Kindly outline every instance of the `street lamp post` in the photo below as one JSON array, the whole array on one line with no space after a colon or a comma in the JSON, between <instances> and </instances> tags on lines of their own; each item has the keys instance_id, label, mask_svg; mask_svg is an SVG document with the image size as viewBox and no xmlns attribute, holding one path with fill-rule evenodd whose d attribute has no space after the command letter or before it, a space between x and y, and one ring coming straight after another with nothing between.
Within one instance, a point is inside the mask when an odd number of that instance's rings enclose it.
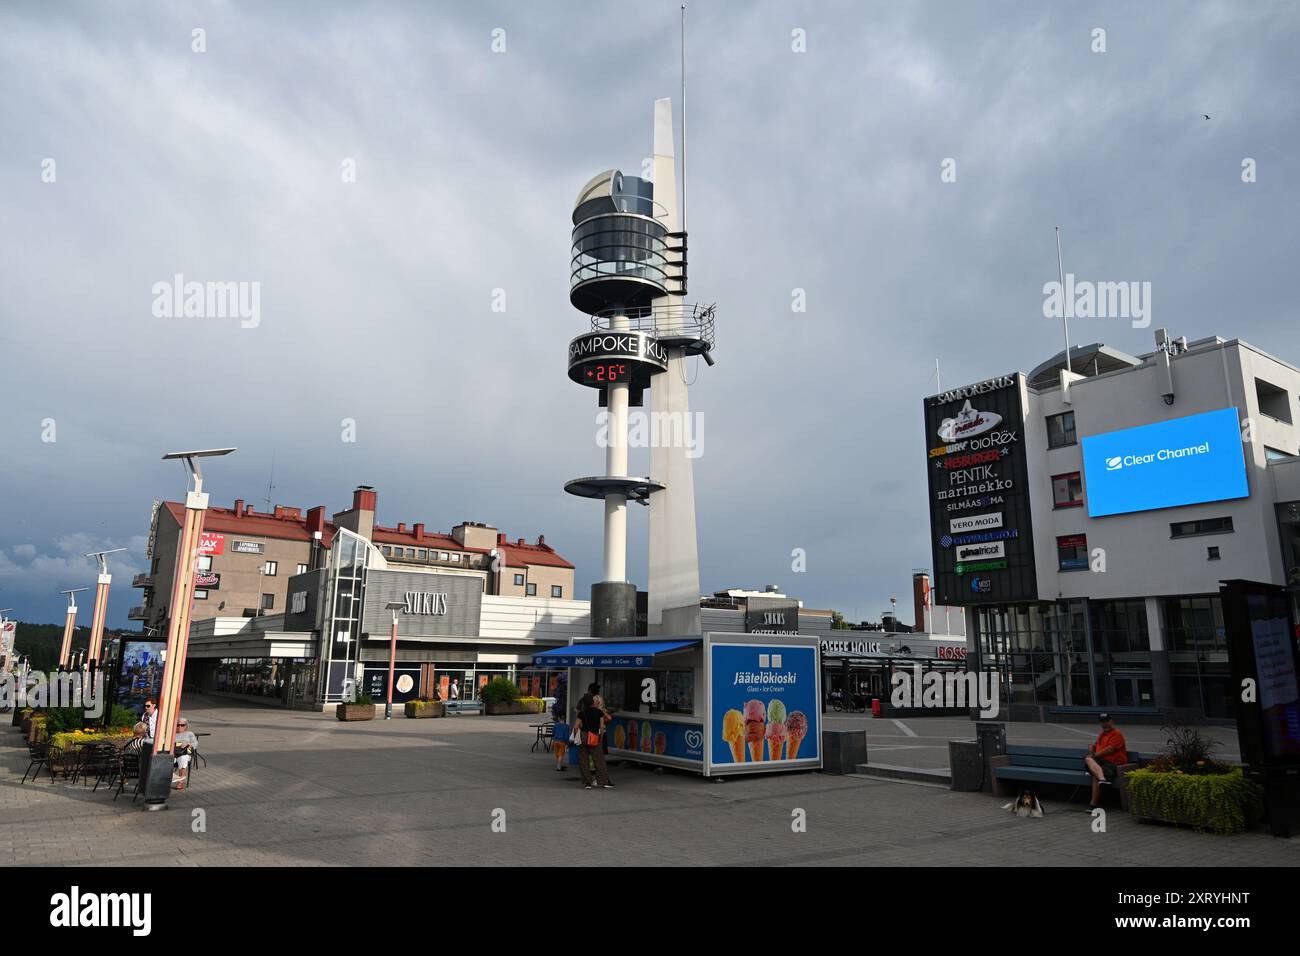
<instances>
[{"instance_id":1,"label":"street lamp post","mask_svg":"<svg viewBox=\"0 0 1300 956\"><path fill-rule=\"evenodd\" d=\"M71 644L77 610L75 594L89 589L87 588L75 588L59 592L68 596L69 603L59 658L59 668L64 669L69 669L71 658Z\"/></svg>"},{"instance_id":2,"label":"street lamp post","mask_svg":"<svg viewBox=\"0 0 1300 956\"><path fill-rule=\"evenodd\" d=\"M125 547L98 552L87 553L85 557L98 559L99 571L90 639L87 655L87 660L92 673L99 664L106 614L108 595L111 578L107 564L106 554L124 552Z\"/></svg>"},{"instance_id":3,"label":"street lamp post","mask_svg":"<svg viewBox=\"0 0 1300 956\"><path fill-rule=\"evenodd\" d=\"M171 787L175 726L180 707L192 609L195 575L204 514L208 505L208 496L204 491L199 458L229 455L234 448L169 453L162 456L164 460L182 460L194 486L187 493L170 606L171 611L162 684L158 702L155 735L151 752L147 750L140 770L146 810L164 810Z\"/></svg>"},{"instance_id":4,"label":"street lamp post","mask_svg":"<svg viewBox=\"0 0 1300 956\"><path fill-rule=\"evenodd\" d=\"M387 686L387 695L385 713L385 719L391 719L394 688L395 664L398 628L398 613L406 606L401 602L389 602L384 606L392 612L392 625L390 645L390 655Z\"/></svg>"}]
</instances>

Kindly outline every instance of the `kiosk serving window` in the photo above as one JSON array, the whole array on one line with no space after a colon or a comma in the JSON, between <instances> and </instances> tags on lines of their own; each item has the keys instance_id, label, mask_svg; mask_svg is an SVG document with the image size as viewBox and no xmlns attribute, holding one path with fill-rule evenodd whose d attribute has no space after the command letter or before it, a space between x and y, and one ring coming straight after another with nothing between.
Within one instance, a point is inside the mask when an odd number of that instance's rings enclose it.
<instances>
[{"instance_id":1,"label":"kiosk serving window","mask_svg":"<svg viewBox=\"0 0 1300 956\"><path fill-rule=\"evenodd\" d=\"M633 670L597 670L596 679L607 707L611 712L620 711L634 713L667 713L691 715L695 714L695 675L693 669L673 670L655 670L651 669ZM647 677L655 681L655 701L648 704L641 701L643 682Z\"/></svg>"}]
</instances>

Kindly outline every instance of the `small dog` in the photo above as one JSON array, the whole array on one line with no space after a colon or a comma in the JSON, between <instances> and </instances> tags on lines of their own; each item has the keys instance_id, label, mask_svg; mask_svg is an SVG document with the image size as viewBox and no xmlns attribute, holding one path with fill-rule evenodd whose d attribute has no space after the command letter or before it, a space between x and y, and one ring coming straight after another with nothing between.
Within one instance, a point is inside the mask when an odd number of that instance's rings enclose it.
<instances>
[{"instance_id":1,"label":"small dog","mask_svg":"<svg viewBox=\"0 0 1300 956\"><path fill-rule=\"evenodd\" d=\"M1015 802L1004 805L1002 809L1007 810L1020 817L1032 817L1036 818L1044 816L1041 804L1033 791L1023 790Z\"/></svg>"}]
</instances>

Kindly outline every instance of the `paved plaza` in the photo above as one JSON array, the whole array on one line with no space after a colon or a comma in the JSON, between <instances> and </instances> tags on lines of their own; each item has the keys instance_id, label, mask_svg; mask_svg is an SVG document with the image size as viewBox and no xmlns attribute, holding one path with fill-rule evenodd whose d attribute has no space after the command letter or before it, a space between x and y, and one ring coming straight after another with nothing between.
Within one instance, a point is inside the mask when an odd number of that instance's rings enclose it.
<instances>
[{"instance_id":1,"label":"paved plaza","mask_svg":"<svg viewBox=\"0 0 1300 956\"><path fill-rule=\"evenodd\" d=\"M19 785L27 760L18 731L0 727L0 865L214 866L638 864L661 865L1136 865L1199 866L1300 864L1300 840L1281 840L1260 832L1219 838L1138 821L1112 806L1106 833L1094 833L1083 806L1047 799L1044 819L1022 820L1000 810L1003 801L988 795L954 792L934 784L796 772L713 783L689 774L612 766L615 790L582 790L575 767L558 775L549 756L530 751L533 717L463 717L342 723L329 716L195 696L185 706L194 730L201 732L208 766L197 771L192 789L172 794L168 811L145 814L137 803L49 777ZM829 729L866 728L871 754L899 766L944 767L947 739L972 739L972 722L948 718L892 720L829 714ZM1011 742L1086 746L1088 725L1014 724L1007 729ZM1163 740L1159 728L1124 727L1135 750L1155 750ZM806 812L806 832L791 831L795 810ZM1208 731L1227 743L1235 740L1232 730ZM492 828L504 811L504 833Z\"/></svg>"}]
</instances>

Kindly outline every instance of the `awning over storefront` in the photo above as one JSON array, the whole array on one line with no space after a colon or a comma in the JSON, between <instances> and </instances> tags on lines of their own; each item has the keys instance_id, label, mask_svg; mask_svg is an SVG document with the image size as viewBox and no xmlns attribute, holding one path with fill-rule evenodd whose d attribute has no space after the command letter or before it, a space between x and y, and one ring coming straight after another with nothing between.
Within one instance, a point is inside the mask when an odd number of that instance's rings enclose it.
<instances>
[{"instance_id":1,"label":"awning over storefront","mask_svg":"<svg viewBox=\"0 0 1300 956\"><path fill-rule=\"evenodd\" d=\"M643 641L620 643L581 643L538 653L533 656L534 666L567 667L637 668L650 667L656 654L702 646L702 640L697 638L661 641Z\"/></svg>"}]
</instances>

